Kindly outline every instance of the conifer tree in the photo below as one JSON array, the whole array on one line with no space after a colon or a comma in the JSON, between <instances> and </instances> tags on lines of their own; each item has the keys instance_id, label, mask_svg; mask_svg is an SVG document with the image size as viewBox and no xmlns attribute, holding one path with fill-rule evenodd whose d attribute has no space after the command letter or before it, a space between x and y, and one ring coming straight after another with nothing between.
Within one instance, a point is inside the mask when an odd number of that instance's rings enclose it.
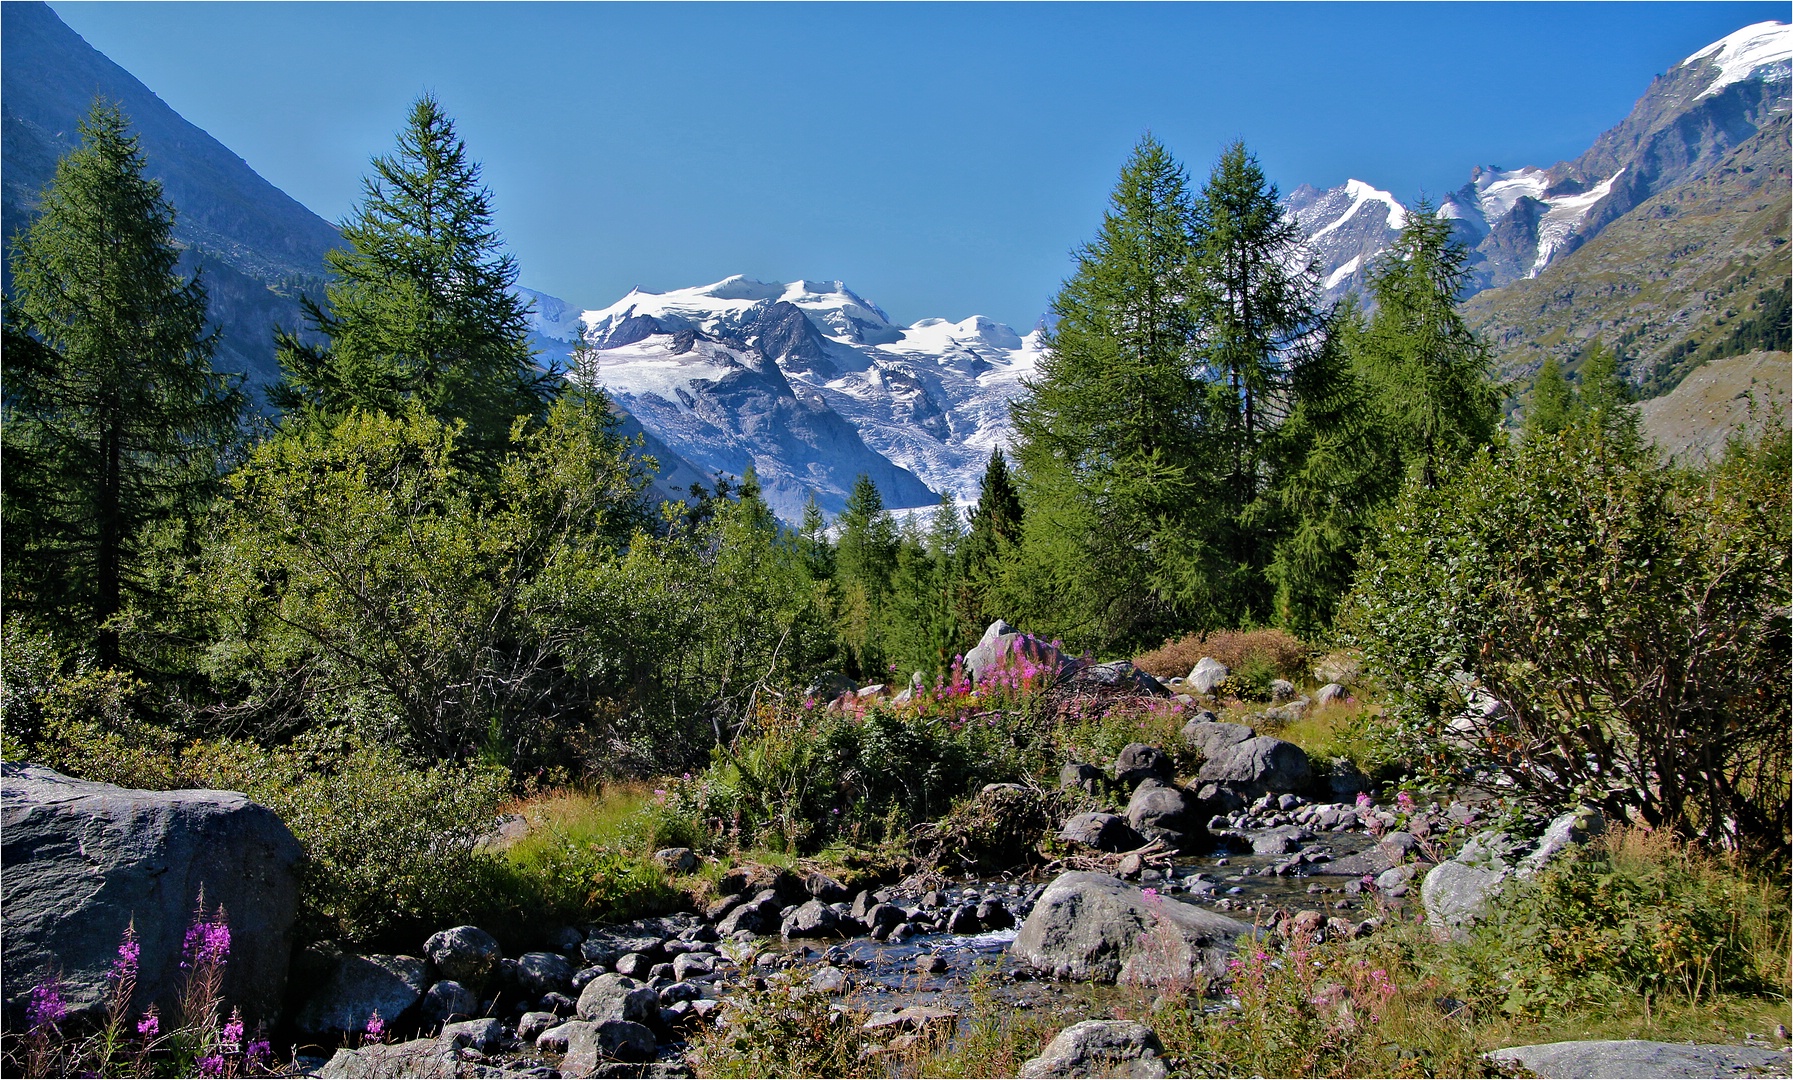
<instances>
[{"instance_id":1,"label":"conifer tree","mask_svg":"<svg viewBox=\"0 0 1793 1080\"><path fill-rule=\"evenodd\" d=\"M834 579L837 587L841 638L854 668L861 674L874 673L882 663L882 618L898 556L898 533L876 487L867 474L859 474L838 520L839 534L835 549Z\"/></svg>"},{"instance_id":2,"label":"conifer tree","mask_svg":"<svg viewBox=\"0 0 1793 1080\"><path fill-rule=\"evenodd\" d=\"M503 452L515 417L540 415L556 378L535 368L528 340L527 305L513 292L518 270L492 225L491 195L479 182L480 170L438 102L427 93L414 104L394 155L374 157L361 204L341 228L349 247L331 251L326 259L333 276L324 304L304 301L310 323L328 340L322 346L307 344L288 332L278 336L285 379L272 396L287 411L310 406L330 416L360 408L398 416L406 402L416 401L435 419L467 423L459 445L476 459L492 462Z\"/></svg>"},{"instance_id":3,"label":"conifer tree","mask_svg":"<svg viewBox=\"0 0 1793 1080\"><path fill-rule=\"evenodd\" d=\"M1404 227L1393 248L1378 260L1369 282L1377 307L1356 359L1358 368L1372 386L1400 462L1428 488L1437 487L1445 470L1494 439L1499 423L1500 392L1489 379L1487 350L1469 330L1456 306L1467 278L1467 251L1451 237L1449 220L1439 217L1429 203L1423 200L1406 214Z\"/></svg>"},{"instance_id":4,"label":"conifer tree","mask_svg":"<svg viewBox=\"0 0 1793 1080\"><path fill-rule=\"evenodd\" d=\"M969 648L996 617L991 599L1002 567L1022 538L1023 506L1001 450L993 449L981 482L979 499L971 514L969 532L959 547L953 593L954 612L959 648Z\"/></svg>"},{"instance_id":5,"label":"conifer tree","mask_svg":"<svg viewBox=\"0 0 1793 1080\"><path fill-rule=\"evenodd\" d=\"M1334 387L1318 385L1315 377L1335 370L1313 362L1324 337L1324 319L1317 306L1318 275L1299 225L1284 213L1279 194L1241 142L1226 148L1194 205L1194 301L1206 391L1204 409L1215 457L1225 463L1221 520L1227 527L1224 542L1233 569L1229 622L1267 616L1264 571L1272 548L1263 540L1275 530L1275 504L1258 505L1274 478L1269 444L1273 432L1295 411L1297 386L1312 395L1331 396Z\"/></svg>"},{"instance_id":6,"label":"conifer tree","mask_svg":"<svg viewBox=\"0 0 1793 1080\"><path fill-rule=\"evenodd\" d=\"M1556 434L1569 425L1575 413L1577 404L1574 390L1564 375L1561 366L1554 357L1544 359L1533 385L1531 399L1524 418L1524 432L1527 439Z\"/></svg>"},{"instance_id":7,"label":"conifer tree","mask_svg":"<svg viewBox=\"0 0 1793 1080\"><path fill-rule=\"evenodd\" d=\"M1596 338L1590 344L1580 372L1580 383L1577 393L1577 411L1585 423L1600 430L1608 437L1627 447L1637 448L1642 442L1638 411L1632 404L1631 388L1619 372L1617 354Z\"/></svg>"},{"instance_id":8,"label":"conifer tree","mask_svg":"<svg viewBox=\"0 0 1793 1080\"><path fill-rule=\"evenodd\" d=\"M826 518L812 490L806 500L797 536L799 549L811 578L815 581L826 581L833 577L833 547L828 538Z\"/></svg>"},{"instance_id":9,"label":"conifer tree","mask_svg":"<svg viewBox=\"0 0 1793 1080\"><path fill-rule=\"evenodd\" d=\"M1175 620L1175 610L1203 587L1202 537L1207 516L1200 501L1203 452L1191 353L1194 325L1189 301L1191 205L1185 173L1162 145L1148 135L1136 146L1118 181L1097 237L1077 251L1075 271L1052 302L1057 324L1047 336L1038 374L1012 406L1018 441L1016 452L1026 510L1021 571L1007 575L1004 594L1012 612L1037 630L1107 643L1148 639Z\"/></svg>"},{"instance_id":10,"label":"conifer tree","mask_svg":"<svg viewBox=\"0 0 1793 1080\"><path fill-rule=\"evenodd\" d=\"M159 524L193 516L216 485L220 458L236 440L243 402L239 391L210 367L217 332L206 328L206 292L198 276L182 278L173 233L175 211L163 198L160 184L144 175L144 157L119 108L97 100L80 127L81 145L60 161L34 224L16 240L11 263L15 293L7 312L4 442L4 527L7 607L30 611L96 644L102 664L119 661L119 632L109 622L134 601L158 602L143 571L148 536Z\"/></svg>"},{"instance_id":11,"label":"conifer tree","mask_svg":"<svg viewBox=\"0 0 1793 1080\"><path fill-rule=\"evenodd\" d=\"M1350 361L1366 327L1354 295L1341 303L1323 343L1299 369L1294 381L1294 411L1269 440L1269 458L1277 476L1267 499L1281 520L1265 579L1273 590L1276 623L1306 637L1328 629L1339 602L1349 589L1359 550L1368 538L1377 515L1399 491L1400 475L1367 385L1353 371Z\"/></svg>"}]
</instances>

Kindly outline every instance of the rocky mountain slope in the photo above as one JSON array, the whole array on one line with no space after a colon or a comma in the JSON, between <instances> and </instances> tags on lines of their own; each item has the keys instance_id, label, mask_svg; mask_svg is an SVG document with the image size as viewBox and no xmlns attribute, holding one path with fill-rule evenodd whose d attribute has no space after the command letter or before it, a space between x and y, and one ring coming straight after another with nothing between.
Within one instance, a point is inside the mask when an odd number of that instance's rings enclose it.
<instances>
[{"instance_id":1,"label":"rocky mountain slope","mask_svg":"<svg viewBox=\"0 0 1793 1080\"><path fill-rule=\"evenodd\" d=\"M1793 26L1771 22L1746 27L1700 50L1655 79L1624 120L1601 135L1580 157L1548 167L1477 167L1467 184L1442 199L1438 211L1455 222L1457 235L1471 250L1471 294L1536 277L1654 196L1705 174L1788 109L1793 67ZM1393 198L1361 181L1353 180L1324 192L1304 185L1289 196L1288 207L1314 241L1329 300L1362 287L1364 269L1393 241L1401 225Z\"/></svg>"},{"instance_id":2,"label":"rocky mountain slope","mask_svg":"<svg viewBox=\"0 0 1793 1080\"><path fill-rule=\"evenodd\" d=\"M303 327L297 299L302 292L320 293L324 281L324 252L341 242L337 229L255 173L240 157L178 114L134 77L87 44L43 4L10 1L0 6L0 192L0 233L9 239L28 224L60 157L79 143L77 122L87 115L96 96L121 104L141 139L148 174L162 182L165 196L178 210L176 238L186 249L185 270L202 267L213 319L223 330L215 362L220 370L246 372L255 385L270 381L278 374L270 326Z\"/></svg>"},{"instance_id":3,"label":"rocky mountain slope","mask_svg":"<svg viewBox=\"0 0 1793 1080\"><path fill-rule=\"evenodd\" d=\"M1762 315L1777 302L1784 311L1789 265L1790 130L1793 124L1785 113L1772 119L1701 174L1649 198L1538 275L1474 296L1465 305L1466 319L1495 349L1498 376L1525 385L1547 356L1572 369L1595 337L1620 351L1634 379L1657 391L1668 390L1699 362L1725 350L1701 351L1708 345L1721 346L1738 322Z\"/></svg>"},{"instance_id":4,"label":"rocky mountain slope","mask_svg":"<svg viewBox=\"0 0 1793 1080\"><path fill-rule=\"evenodd\" d=\"M1727 441L1735 433L1755 435L1771 415L1786 416L1793 396L1793 353L1760 351L1713 360L1692 373L1671 392L1641 404L1641 426L1645 436L1666 456L1694 466L1721 454Z\"/></svg>"}]
</instances>

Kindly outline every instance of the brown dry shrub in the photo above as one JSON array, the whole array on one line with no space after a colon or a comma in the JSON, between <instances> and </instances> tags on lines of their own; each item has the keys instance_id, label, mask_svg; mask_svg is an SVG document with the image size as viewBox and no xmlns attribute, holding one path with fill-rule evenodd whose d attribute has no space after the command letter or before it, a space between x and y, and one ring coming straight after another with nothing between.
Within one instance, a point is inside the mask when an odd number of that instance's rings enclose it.
<instances>
[{"instance_id":1,"label":"brown dry shrub","mask_svg":"<svg viewBox=\"0 0 1793 1080\"><path fill-rule=\"evenodd\" d=\"M1224 630L1186 636L1136 658L1134 662L1136 666L1159 678L1185 677L1203 656L1211 657L1237 671L1254 657L1274 668L1279 676L1293 680L1303 677L1311 650L1303 641L1280 629Z\"/></svg>"}]
</instances>

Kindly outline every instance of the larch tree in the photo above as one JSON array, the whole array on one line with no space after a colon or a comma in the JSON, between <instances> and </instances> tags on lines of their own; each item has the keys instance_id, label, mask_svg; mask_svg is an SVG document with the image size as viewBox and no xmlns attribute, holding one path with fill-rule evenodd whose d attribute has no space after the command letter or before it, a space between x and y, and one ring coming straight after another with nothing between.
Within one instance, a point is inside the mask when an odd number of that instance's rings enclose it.
<instances>
[{"instance_id":1,"label":"larch tree","mask_svg":"<svg viewBox=\"0 0 1793 1080\"><path fill-rule=\"evenodd\" d=\"M1101 645L1148 638L1178 619L1177 609L1202 590L1203 456L1197 387L1191 376L1193 324L1189 293L1191 205L1186 175L1162 144L1149 136L1139 141L1121 174L1097 237L1076 251L1076 268L1052 302L1057 324L1047 336L1038 374L1012 406L1021 489L1026 508L1020 568L1005 576L1004 603L1037 630L1083 638Z\"/></svg>"},{"instance_id":2,"label":"larch tree","mask_svg":"<svg viewBox=\"0 0 1793 1080\"><path fill-rule=\"evenodd\" d=\"M1488 351L1466 326L1457 305L1467 278L1467 251L1451 237L1450 226L1424 199L1407 213L1404 227L1393 248L1378 260L1369 282L1377 307L1357 355L1357 366L1373 387L1399 459L1428 488L1435 488L1448 468L1467 459L1472 451L1493 441L1499 426L1501 391L1490 381Z\"/></svg>"},{"instance_id":3,"label":"larch tree","mask_svg":"<svg viewBox=\"0 0 1793 1080\"><path fill-rule=\"evenodd\" d=\"M1314 362L1325 337L1325 318L1317 303L1319 277L1300 226L1284 212L1277 190L1242 143L1235 142L1224 151L1194 204L1193 297L1205 394L1204 409L1214 457L1225 465L1220 485L1227 534L1223 541L1232 569L1230 621L1260 619L1269 615L1264 573L1272 551L1265 538L1278 531L1275 501L1259 502L1276 479L1270 441L1296 408L1298 389L1312 396L1331 396L1333 387L1317 385L1316 378L1332 369Z\"/></svg>"},{"instance_id":4,"label":"larch tree","mask_svg":"<svg viewBox=\"0 0 1793 1080\"><path fill-rule=\"evenodd\" d=\"M217 333L206 326L206 292L197 274L183 277L173 233L175 215L158 182L146 176L139 143L120 108L98 100L80 127L81 145L60 160L35 221L15 242L11 263L15 291L7 311L4 441L4 523L7 602L95 645L102 664L121 660L117 618L133 603L163 604L143 565L155 530L194 516L218 480L221 459L237 441L244 400L233 382L210 365Z\"/></svg>"}]
</instances>

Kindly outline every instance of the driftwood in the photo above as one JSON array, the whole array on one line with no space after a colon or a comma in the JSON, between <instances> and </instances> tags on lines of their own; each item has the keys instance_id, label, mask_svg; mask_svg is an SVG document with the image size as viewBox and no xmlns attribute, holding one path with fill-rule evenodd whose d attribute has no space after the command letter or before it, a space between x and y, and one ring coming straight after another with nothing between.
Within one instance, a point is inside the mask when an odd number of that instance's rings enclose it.
<instances>
[{"instance_id":1,"label":"driftwood","mask_svg":"<svg viewBox=\"0 0 1793 1080\"><path fill-rule=\"evenodd\" d=\"M1129 860L1137 860L1127 868L1130 874L1148 868L1169 871L1176 851L1160 839L1154 839L1144 846L1128 852L1068 855L1052 861L1046 868L1049 873L1060 873L1068 871L1088 871L1116 875L1120 874L1122 866Z\"/></svg>"}]
</instances>

